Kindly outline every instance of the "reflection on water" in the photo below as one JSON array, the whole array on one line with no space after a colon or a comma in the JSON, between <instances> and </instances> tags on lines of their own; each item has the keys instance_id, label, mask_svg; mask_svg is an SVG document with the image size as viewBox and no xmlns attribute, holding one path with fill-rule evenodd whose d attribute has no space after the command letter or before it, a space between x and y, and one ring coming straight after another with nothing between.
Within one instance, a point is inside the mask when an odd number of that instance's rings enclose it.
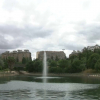
<instances>
[{"instance_id":1,"label":"reflection on water","mask_svg":"<svg viewBox=\"0 0 100 100\"><path fill-rule=\"evenodd\" d=\"M62 100L62 98L64 98L66 94L66 92L63 91L49 91L48 89L47 91L44 92L44 91L41 90L37 91L37 96L41 97L41 100L43 98L43 100L47 100L48 98L50 100L54 99L57 100L58 99ZM46 92L46 93L45 92ZM45 93L45 94L44 94ZM45 96L45 97L44 97Z\"/></svg>"},{"instance_id":2,"label":"reflection on water","mask_svg":"<svg viewBox=\"0 0 100 100\"><path fill-rule=\"evenodd\" d=\"M2 99L5 100L13 100L17 99L20 100L21 98L25 99L23 98L29 98L29 94L31 94L30 90L23 89L25 90L4 90L0 91L0 97L1 99L0 100Z\"/></svg>"},{"instance_id":3,"label":"reflection on water","mask_svg":"<svg viewBox=\"0 0 100 100\"><path fill-rule=\"evenodd\" d=\"M84 90L76 91L68 91L70 92L66 91L68 92L64 91L59 91L47 90L45 95L43 90L35 90L31 91L31 90L24 89L22 90L4 90L0 91L0 100L99 100L100 98L100 89L95 89L95 96L94 93L94 89L88 90L86 90L82 91Z\"/></svg>"},{"instance_id":4,"label":"reflection on water","mask_svg":"<svg viewBox=\"0 0 100 100\"><path fill-rule=\"evenodd\" d=\"M62 98L64 98L66 94L65 92L55 91L46 91L46 93L45 95L43 90L38 90L32 91L24 89L25 90L5 90L0 92L0 100L2 99L3 100L17 100L15 99L22 100L27 100L29 97L29 100L33 99L34 100L41 100L39 99L44 100L53 100L51 99L55 100L53 99L58 100L56 99L60 100L58 99L62 100Z\"/></svg>"},{"instance_id":5,"label":"reflection on water","mask_svg":"<svg viewBox=\"0 0 100 100\"><path fill-rule=\"evenodd\" d=\"M71 91L71 98L73 98L75 100L100 100L100 86L99 88L93 89L81 90L77 92L73 91L72 93Z\"/></svg>"},{"instance_id":6,"label":"reflection on water","mask_svg":"<svg viewBox=\"0 0 100 100\"><path fill-rule=\"evenodd\" d=\"M14 77L4 77L0 78L0 100L99 100L100 98L100 87L99 82L100 84L100 79L94 79L82 77L68 77L50 78L39 78L31 76L18 76Z\"/></svg>"},{"instance_id":7,"label":"reflection on water","mask_svg":"<svg viewBox=\"0 0 100 100\"><path fill-rule=\"evenodd\" d=\"M46 88L43 90L41 90L43 91L38 94L42 93L42 95L41 95L44 100L48 99L47 98L47 92ZM47 77L43 77L43 83L45 88L45 84L47 84L48 78ZM43 76L44 76L44 75L43 74Z\"/></svg>"},{"instance_id":8,"label":"reflection on water","mask_svg":"<svg viewBox=\"0 0 100 100\"><path fill-rule=\"evenodd\" d=\"M76 77L72 76L74 77L68 76L66 77L49 77L48 79L48 83L78 83L93 84L100 84L100 78L96 78L86 77L78 77L74 76ZM33 76L27 76L21 75L23 76L12 76L8 77L10 76L6 77L0 77L0 84L10 82L8 81L16 80L20 81L19 80L21 81L34 82L39 82L39 83L43 82L43 78L39 76L38 77L36 76L37 77Z\"/></svg>"}]
</instances>

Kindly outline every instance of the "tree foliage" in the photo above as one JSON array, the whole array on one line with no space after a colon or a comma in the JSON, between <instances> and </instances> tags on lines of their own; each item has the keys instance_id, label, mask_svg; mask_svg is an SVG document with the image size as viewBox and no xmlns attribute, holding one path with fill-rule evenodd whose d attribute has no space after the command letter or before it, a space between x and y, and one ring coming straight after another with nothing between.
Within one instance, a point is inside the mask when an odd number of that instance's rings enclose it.
<instances>
[{"instance_id":1,"label":"tree foliage","mask_svg":"<svg viewBox=\"0 0 100 100\"><path fill-rule=\"evenodd\" d=\"M8 57L7 61L9 69L10 69L10 72L12 70L14 66L15 60L13 57Z\"/></svg>"},{"instance_id":2,"label":"tree foliage","mask_svg":"<svg viewBox=\"0 0 100 100\"><path fill-rule=\"evenodd\" d=\"M94 69L96 63L100 57L100 55L96 54L98 53L94 53L89 57L88 62L88 66L87 64L88 68L90 68Z\"/></svg>"},{"instance_id":3,"label":"tree foliage","mask_svg":"<svg viewBox=\"0 0 100 100\"><path fill-rule=\"evenodd\" d=\"M27 60L24 56L22 59L22 63L25 64L26 64Z\"/></svg>"},{"instance_id":4,"label":"tree foliage","mask_svg":"<svg viewBox=\"0 0 100 100\"><path fill-rule=\"evenodd\" d=\"M96 70L97 71L99 71L100 69L100 58L96 63L94 67Z\"/></svg>"},{"instance_id":5,"label":"tree foliage","mask_svg":"<svg viewBox=\"0 0 100 100\"><path fill-rule=\"evenodd\" d=\"M42 66L43 64L41 63L43 62L37 59L34 60L29 62L28 62L26 66L26 70L30 72L42 72Z\"/></svg>"},{"instance_id":6,"label":"tree foliage","mask_svg":"<svg viewBox=\"0 0 100 100\"><path fill-rule=\"evenodd\" d=\"M51 67L57 67L57 62L53 60L52 60L49 65Z\"/></svg>"},{"instance_id":7,"label":"tree foliage","mask_svg":"<svg viewBox=\"0 0 100 100\"><path fill-rule=\"evenodd\" d=\"M95 51L91 51L86 48L82 51L84 52L79 52L79 53L74 55L74 54L69 57L70 58L64 59L58 59L57 55L54 59L52 55L51 59L50 57L47 62L48 62L49 70L50 73L74 73L81 72L87 69L91 69L95 70L99 72L100 70L100 50L98 49L93 50ZM34 59L33 61L29 58L24 58L23 56L22 62L25 66L26 64L26 71L33 72L42 72L43 63L42 61L38 59ZM11 71L13 68L13 66L15 62L14 58L10 57L8 58L3 59L4 64L3 64L1 59L0 64L0 66L4 66L2 67L0 67L1 68L7 68L7 65ZM16 59L16 63L18 63L17 58Z\"/></svg>"},{"instance_id":8,"label":"tree foliage","mask_svg":"<svg viewBox=\"0 0 100 100\"><path fill-rule=\"evenodd\" d=\"M4 62L0 56L0 69L1 71L4 67Z\"/></svg>"}]
</instances>

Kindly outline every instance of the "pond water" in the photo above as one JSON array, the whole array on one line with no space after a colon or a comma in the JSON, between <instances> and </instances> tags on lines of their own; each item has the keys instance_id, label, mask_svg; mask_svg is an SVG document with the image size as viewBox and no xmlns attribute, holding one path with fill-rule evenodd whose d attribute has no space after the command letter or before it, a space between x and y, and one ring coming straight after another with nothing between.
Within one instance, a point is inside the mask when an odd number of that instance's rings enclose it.
<instances>
[{"instance_id":1,"label":"pond water","mask_svg":"<svg viewBox=\"0 0 100 100\"><path fill-rule=\"evenodd\" d=\"M0 100L100 100L100 79L96 78L82 77L74 77L70 76L62 77L56 77L42 78L39 76L10 76L8 77L0 77Z\"/></svg>"}]
</instances>

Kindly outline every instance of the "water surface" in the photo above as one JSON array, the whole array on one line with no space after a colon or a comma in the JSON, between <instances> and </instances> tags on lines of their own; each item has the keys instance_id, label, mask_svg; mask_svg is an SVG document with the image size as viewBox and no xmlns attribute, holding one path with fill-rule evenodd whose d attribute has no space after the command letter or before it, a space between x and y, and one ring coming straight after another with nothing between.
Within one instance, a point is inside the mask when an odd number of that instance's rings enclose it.
<instances>
[{"instance_id":1,"label":"water surface","mask_svg":"<svg viewBox=\"0 0 100 100\"><path fill-rule=\"evenodd\" d=\"M98 78L80 77L61 77L52 77L52 76L48 78L41 78L41 76L11 76L7 77L0 77L0 100L99 100L100 98L100 79Z\"/></svg>"}]
</instances>

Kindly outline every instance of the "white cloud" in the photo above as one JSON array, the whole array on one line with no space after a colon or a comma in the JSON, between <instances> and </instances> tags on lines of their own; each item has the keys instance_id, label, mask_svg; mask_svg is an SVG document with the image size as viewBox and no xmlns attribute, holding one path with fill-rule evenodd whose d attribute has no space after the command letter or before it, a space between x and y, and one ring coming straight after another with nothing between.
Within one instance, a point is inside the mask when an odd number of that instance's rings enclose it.
<instances>
[{"instance_id":1,"label":"white cloud","mask_svg":"<svg viewBox=\"0 0 100 100\"><path fill-rule=\"evenodd\" d=\"M5 49L3 50L10 49L29 49L32 53L34 58L36 52L40 50L60 50L65 49L65 50L67 57L69 53L73 50L80 50L85 46L96 44L100 44L99 38L100 30L99 31L100 23L100 4L99 6L100 2L99 0L1 0L0 3L0 36L2 37L0 41L1 45L1 49Z\"/></svg>"}]
</instances>

